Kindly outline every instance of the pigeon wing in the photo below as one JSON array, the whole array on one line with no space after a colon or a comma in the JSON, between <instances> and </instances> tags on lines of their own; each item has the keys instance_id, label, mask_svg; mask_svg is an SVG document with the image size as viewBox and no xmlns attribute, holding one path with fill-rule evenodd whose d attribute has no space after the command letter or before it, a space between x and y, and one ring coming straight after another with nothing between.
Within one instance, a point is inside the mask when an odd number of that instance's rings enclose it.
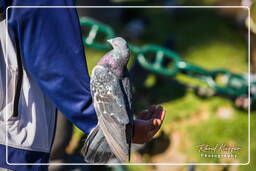
<instances>
[{"instance_id":1,"label":"pigeon wing","mask_svg":"<svg viewBox=\"0 0 256 171\"><path fill-rule=\"evenodd\" d=\"M99 125L97 125L91 132L88 136L81 151L82 154L86 163L107 163L116 159L115 155L112 152L108 144L102 131L99 127Z\"/></svg>"},{"instance_id":2,"label":"pigeon wing","mask_svg":"<svg viewBox=\"0 0 256 171\"><path fill-rule=\"evenodd\" d=\"M111 71L104 67L97 65L93 70L91 78L91 91L93 99L94 105L97 115L98 119L98 123L112 151L120 162L124 162L128 160L129 150L129 145L126 139L126 125L129 124L129 120L128 111L126 110L125 95L122 90L120 83L122 83L117 76L112 73Z\"/></svg>"}]
</instances>

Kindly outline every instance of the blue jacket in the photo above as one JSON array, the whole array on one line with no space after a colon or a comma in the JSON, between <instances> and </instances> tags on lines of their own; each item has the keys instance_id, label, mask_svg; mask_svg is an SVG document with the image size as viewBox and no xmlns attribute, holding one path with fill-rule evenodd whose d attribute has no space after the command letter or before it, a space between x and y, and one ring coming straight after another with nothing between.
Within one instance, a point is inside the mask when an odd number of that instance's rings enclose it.
<instances>
[{"instance_id":1,"label":"blue jacket","mask_svg":"<svg viewBox=\"0 0 256 171\"><path fill-rule=\"evenodd\" d=\"M86 133L96 126L97 120L90 92L90 80L88 74L81 33L78 15L75 8L8 8L8 30L11 43L13 45L13 55L7 55L12 49L8 47L5 53L2 47L3 54L0 58L16 58L17 60L13 63L14 69L8 71L8 64L2 62L3 68L12 75L12 70L17 71L14 75L16 79L13 83L15 88L15 92L13 97L7 94L10 99L12 106L8 112L6 121L10 123L12 132L7 132L9 136L18 137L15 139L10 138L8 145L8 160L12 163L26 163L28 155L37 156L34 161L29 161L32 163L39 162L47 162L47 156L50 150L54 133L55 107L63 113L69 120ZM12 6L74 6L74 0L14 0L10 2ZM0 0L0 7L5 9L9 5L6 1ZM5 152L5 142L0 141L0 152ZM10 79L5 77L4 70L2 73L2 82ZM4 158L0 157L0 167L4 165ZM17 132L21 132L27 129L26 133L15 135ZM6 134L0 132L0 139ZM1 110L5 112L4 107L9 105L5 104ZM15 169L15 166L8 166L8 168ZM0 25L1 32L5 27ZM41 136L46 132L48 137ZM18 103L15 109L15 102ZM14 124L19 123L19 127ZM20 156L16 156L17 151ZM30 121L32 126L29 126ZM4 113L0 113L0 116Z\"/></svg>"}]
</instances>

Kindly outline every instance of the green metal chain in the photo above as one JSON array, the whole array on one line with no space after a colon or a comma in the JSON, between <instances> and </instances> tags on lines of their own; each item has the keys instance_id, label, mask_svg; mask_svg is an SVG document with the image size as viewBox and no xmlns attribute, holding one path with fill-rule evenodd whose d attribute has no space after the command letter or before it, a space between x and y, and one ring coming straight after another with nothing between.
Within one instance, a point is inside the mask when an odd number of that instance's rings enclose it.
<instances>
[{"instance_id":1,"label":"green metal chain","mask_svg":"<svg viewBox=\"0 0 256 171\"><path fill-rule=\"evenodd\" d=\"M231 72L227 70L208 70L203 68L186 62L181 59L178 54L171 50L157 45L145 45L140 47L130 44L129 43L129 47L132 53L136 55L136 59L143 68L152 72L166 76L173 76L178 73L182 73L194 78L198 79L206 83L217 92L227 94L233 96L246 96L248 93L248 83L247 79L240 75ZM110 45L105 40L115 37L115 33L110 26L106 25L87 17L81 17L80 22L82 27L86 27L86 30L90 30L89 31L88 35L83 37L83 41L86 46L101 50L106 50L111 49ZM224 84L219 84L217 81L218 76L224 76L226 80ZM256 94L252 94L252 100L256 100ZM256 88L256 81L250 84ZM152 63L151 57L154 53L154 58Z\"/></svg>"},{"instance_id":2,"label":"green metal chain","mask_svg":"<svg viewBox=\"0 0 256 171\"><path fill-rule=\"evenodd\" d=\"M102 42L96 42L97 37L99 33L104 33L102 34L107 37L104 37L104 40L107 40L113 38L115 35L114 31L108 26L96 21L92 19L83 17L83 18L80 19L81 26L85 26L90 28L90 29L89 33L87 37L83 37L83 41L86 46L91 47L96 49L105 50L109 49L111 48L109 44L106 41Z\"/></svg>"}]
</instances>

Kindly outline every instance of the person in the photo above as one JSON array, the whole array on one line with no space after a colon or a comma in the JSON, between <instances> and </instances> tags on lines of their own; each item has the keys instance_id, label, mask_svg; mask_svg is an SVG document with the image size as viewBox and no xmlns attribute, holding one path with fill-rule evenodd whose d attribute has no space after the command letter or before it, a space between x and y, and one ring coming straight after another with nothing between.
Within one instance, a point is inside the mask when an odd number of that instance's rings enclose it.
<instances>
[{"instance_id":1,"label":"person","mask_svg":"<svg viewBox=\"0 0 256 171\"><path fill-rule=\"evenodd\" d=\"M9 8L6 13L7 6L73 6L76 0L39 0L35 1L31 0L16 0L4 1L0 0L1 15L0 30L0 154L0 168L18 171L43 170L48 170L47 165L40 165L48 162L54 134L55 126L55 117L57 109L63 113L69 120L84 132L88 134L97 124L97 120L90 92L90 79L88 74L81 33L79 19L75 8ZM151 140L152 138L160 128L164 118L164 111L162 107L156 106L140 113L139 118L135 120L133 143L145 143Z\"/></svg>"}]
</instances>

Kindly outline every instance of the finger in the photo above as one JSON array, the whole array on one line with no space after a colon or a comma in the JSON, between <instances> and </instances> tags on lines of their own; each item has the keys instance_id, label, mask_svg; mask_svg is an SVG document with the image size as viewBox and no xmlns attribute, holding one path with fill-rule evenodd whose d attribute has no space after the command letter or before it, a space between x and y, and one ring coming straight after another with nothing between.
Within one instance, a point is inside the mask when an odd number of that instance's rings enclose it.
<instances>
[{"instance_id":1,"label":"finger","mask_svg":"<svg viewBox=\"0 0 256 171\"><path fill-rule=\"evenodd\" d=\"M163 107L161 106L157 106L156 110L155 110L153 115L152 118L156 118L161 119L163 111Z\"/></svg>"},{"instance_id":2,"label":"finger","mask_svg":"<svg viewBox=\"0 0 256 171\"><path fill-rule=\"evenodd\" d=\"M160 127L162 122L160 119L153 119L152 124L153 124L153 128L158 127Z\"/></svg>"},{"instance_id":3,"label":"finger","mask_svg":"<svg viewBox=\"0 0 256 171\"><path fill-rule=\"evenodd\" d=\"M162 122L158 119L149 119L151 120L147 120L145 123L145 128L147 131L148 132L149 132L157 128L158 127L160 126L158 125L162 123L159 123L159 121Z\"/></svg>"},{"instance_id":4,"label":"finger","mask_svg":"<svg viewBox=\"0 0 256 171\"><path fill-rule=\"evenodd\" d=\"M165 117L166 110L163 110L161 114L160 120L163 121Z\"/></svg>"},{"instance_id":5,"label":"finger","mask_svg":"<svg viewBox=\"0 0 256 171\"><path fill-rule=\"evenodd\" d=\"M158 106L156 105L151 105L149 109L150 110L154 109Z\"/></svg>"},{"instance_id":6,"label":"finger","mask_svg":"<svg viewBox=\"0 0 256 171\"><path fill-rule=\"evenodd\" d=\"M158 106L158 108L157 112L161 114L163 111L163 107L162 106Z\"/></svg>"},{"instance_id":7,"label":"finger","mask_svg":"<svg viewBox=\"0 0 256 171\"><path fill-rule=\"evenodd\" d=\"M162 120L160 119L151 119L151 123L150 128L147 134L146 142L150 141L160 129L160 128L162 124Z\"/></svg>"},{"instance_id":8,"label":"finger","mask_svg":"<svg viewBox=\"0 0 256 171\"><path fill-rule=\"evenodd\" d=\"M157 106L155 105L151 105L153 106L150 106L148 110L144 110L147 112L143 113L141 114L143 114L142 118L145 120L149 120L157 117L155 115L157 108Z\"/></svg>"},{"instance_id":9,"label":"finger","mask_svg":"<svg viewBox=\"0 0 256 171\"><path fill-rule=\"evenodd\" d=\"M152 105L149 110L150 110L151 114L155 113L157 111L158 107L157 105Z\"/></svg>"},{"instance_id":10,"label":"finger","mask_svg":"<svg viewBox=\"0 0 256 171\"><path fill-rule=\"evenodd\" d=\"M147 110L147 112L145 116L146 121L147 120L150 120L152 118L152 114L150 110Z\"/></svg>"},{"instance_id":11,"label":"finger","mask_svg":"<svg viewBox=\"0 0 256 171\"><path fill-rule=\"evenodd\" d=\"M152 119L150 120L145 121L144 126L145 131L145 135L146 136L142 137L143 141L143 143L146 143L150 141L154 135L156 133L154 133L156 130L156 126L153 125L156 124L154 120Z\"/></svg>"},{"instance_id":12,"label":"finger","mask_svg":"<svg viewBox=\"0 0 256 171\"><path fill-rule=\"evenodd\" d=\"M145 110L141 112L137 115L137 119L146 120L150 119L149 111L147 110Z\"/></svg>"},{"instance_id":13,"label":"finger","mask_svg":"<svg viewBox=\"0 0 256 171\"><path fill-rule=\"evenodd\" d=\"M146 134L145 141L144 139L145 143L146 143L150 141L151 141L154 136L158 131L160 128L161 124L161 120L157 119L150 119L152 120L148 120L147 124L148 128L147 130L148 130Z\"/></svg>"},{"instance_id":14,"label":"finger","mask_svg":"<svg viewBox=\"0 0 256 171\"><path fill-rule=\"evenodd\" d=\"M153 119L152 122L152 127L153 125L152 130L154 129L158 129L156 130L160 129L161 126L163 122L165 116L164 113L164 111L160 119Z\"/></svg>"}]
</instances>

